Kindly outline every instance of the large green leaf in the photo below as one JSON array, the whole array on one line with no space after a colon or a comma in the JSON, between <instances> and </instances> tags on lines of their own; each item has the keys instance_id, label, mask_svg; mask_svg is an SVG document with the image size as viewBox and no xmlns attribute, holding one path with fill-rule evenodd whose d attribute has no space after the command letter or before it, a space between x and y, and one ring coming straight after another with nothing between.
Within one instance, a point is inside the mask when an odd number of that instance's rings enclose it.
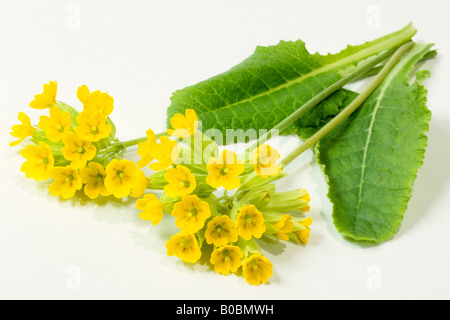
<instances>
[{"instance_id":1,"label":"large green leaf","mask_svg":"<svg viewBox=\"0 0 450 320\"><path fill-rule=\"evenodd\" d=\"M422 165L427 140L426 133L431 114L426 105L426 96L427 92L421 83L428 75L429 71L419 71L414 82L409 86L410 74L416 64L430 49L432 45L416 44L392 70L380 85L359 109L321 140L317 147L317 160L323 166L323 170L328 179L329 189L328 196L333 205L333 215L334 223L339 232L354 239L380 242L390 239L395 233L401 222L410 197L411 186L416 176L418 168Z\"/></svg>"},{"instance_id":2,"label":"large green leaf","mask_svg":"<svg viewBox=\"0 0 450 320\"><path fill-rule=\"evenodd\" d=\"M304 42L300 40L294 42L282 41L277 45L265 47L258 47L250 57L226 72L194 85L174 92L171 98L171 104L168 110L168 126L170 126L169 119L176 113L182 113L189 108L194 109L202 122L203 131L213 128L220 130L225 138L227 129L256 129L270 129L311 99L350 73L363 61L386 50L397 46L407 41L415 34L416 30L411 24L400 30L362 45L350 46L336 54L320 55L319 53L311 54L306 50ZM284 134L293 132L296 126L291 126Z\"/></svg>"}]
</instances>

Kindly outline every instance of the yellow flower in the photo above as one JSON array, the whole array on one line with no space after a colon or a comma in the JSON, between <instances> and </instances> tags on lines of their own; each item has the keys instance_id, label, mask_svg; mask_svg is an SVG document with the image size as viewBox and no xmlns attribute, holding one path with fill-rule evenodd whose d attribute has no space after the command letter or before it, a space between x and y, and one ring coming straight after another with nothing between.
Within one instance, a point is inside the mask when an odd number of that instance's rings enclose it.
<instances>
[{"instance_id":1,"label":"yellow flower","mask_svg":"<svg viewBox=\"0 0 450 320\"><path fill-rule=\"evenodd\" d=\"M242 207L238 212L237 219L236 221L238 232L240 236L247 240L250 240L252 236L256 238L260 238L265 231L266 227L264 223L264 218L261 212L257 210L254 205L250 205Z\"/></svg>"},{"instance_id":2,"label":"yellow flower","mask_svg":"<svg viewBox=\"0 0 450 320\"><path fill-rule=\"evenodd\" d=\"M172 256L174 255L179 258L188 263L195 263L200 259L201 255L201 251L197 240L194 234L186 232L180 232L169 239L166 243L166 247L168 256Z\"/></svg>"},{"instance_id":3,"label":"yellow flower","mask_svg":"<svg viewBox=\"0 0 450 320\"><path fill-rule=\"evenodd\" d=\"M245 260L243 264L243 275L245 279L249 284L258 285L261 283L267 283L269 278L273 276L273 266L271 262L261 254L257 253L252 255Z\"/></svg>"},{"instance_id":4,"label":"yellow flower","mask_svg":"<svg viewBox=\"0 0 450 320\"><path fill-rule=\"evenodd\" d=\"M203 227L206 219L211 215L211 211L208 203L199 199L197 195L188 195L182 197L181 201L175 204L171 215L177 218L175 222L176 226L180 228L182 231L195 233Z\"/></svg>"},{"instance_id":5,"label":"yellow flower","mask_svg":"<svg viewBox=\"0 0 450 320\"><path fill-rule=\"evenodd\" d=\"M143 212L138 213L140 218L147 221L152 221L152 225L158 224L161 220L163 216L164 206L154 194L147 194L142 198L137 200L135 207Z\"/></svg>"},{"instance_id":6,"label":"yellow flower","mask_svg":"<svg viewBox=\"0 0 450 320\"><path fill-rule=\"evenodd\" d=\"M153 149L157 142L156 136L153 131L153 130L150 129L146 131L147 141L139 143L138 146L137 154L141 156L141 158L137 163L140 168L144 167L154 160L154 155L153 157L154 152Z\"/></svg>"},{"instance_id":7,"label":"yellow flower","mask_svg":"<svg viewBox=\"0 0 450 320\"><path fill-rule=\"evenodd\" d=\"M243 254L241 250L238 246L228 245L224 245L214 250L212 254L211 253L210 263L214 265L215 271L221 274L226 275L230 273L236 272L241 265L241 261Z\"/></svg>"},{"instance_id":8,"label":"yellow flower","mask_svg":"<svg viewBox=\"0 0 450 320\"><path fill-rule=\"evenodd\" d=\"M288 241L290 237L286 234L292 231L293 227L292 217L288 214L286 214L278 221L274 224L274 226L277 230L277 235L281 240Z\"/></svg>"},{"instance_id":9,"label":"yellow flower","mask_svg":"<svg viewBox=\"0 0 450 320\"><path fill-rule=\"evenodd\" d=\"M62 141L64 145L61 150L63 155L65 159L71 161L71 165L78 169L86 166L87 161L91 160L95 157L96 153L96 146L92 145L90 141L79 138L74 132L70 131L63 136Z\"/></svg>"},{"instance_id":10,"label":"yellow flower","mask_svg":"<svg viewBox=\"0 0 450 320\"><path fill-rule=\"evenodd\" d=\"M116 198L120 198L128 196L132 191L132 190L140 185L141 174L135 163L131 161L126 159L122 160L113 159L106 167L106 171L105 186Z\"/></svg>"},{"instance_id":11,"label":"yellow flower","mask_svg":"<svg viewBox=\"0 0 450 320\"><path fill-rule=\"evenodd\" d=\"M101 112L89 113L91 112L82 111L77 117L78 126L74 128L74 129L78 136L82 139L88 140L92 142L96 142L100 140L108 137L111 132L112 128L110 124L106 123L106 118Z\"/></svg>"},{"instance_id":12,"label":"yellow flower","mask_svg":"<svg viewBox=\"0 0 450 320\"><path fill-rule=\"evenodd\" d=\"M46 135L49 140L53 142L56 142L62 139L63 136L70 130L71 124L71 119L70 114L66 111L62 112L57 106L50 108L49 113L50 117L44 115L40 117L39 127L46 132Z\"/></svg>"},{"instance_id":13,"label":"yellow flower","mask_svg":"<svg viewBox=\"0 0 450 320\"><path fill-rule=\"evenodd\" d=\"M307 203L300 208L298 208L302 211L307 212L310 210L310 207L308 203L311 200L309 195L308 192L307 193L305 189L304 189L300 191L304 192L304 195L301 196L300 199L305 201Z\"/></svg>"},{"instance_id":14,"label":"yellow flower","mask_svg":"<svg viewBox=\"0 0 450 320\"><path fill-rule=\"evenodd\" d=\"M20 152L22 156L28 160L21 166L20 170L25 173L26 178L32 178L37 181L41 181L46 180L50 177L49 172L53 168L54 164L54 160L53 153L51 149L48 145L43 142L39 142L39 146L33 145L28 145Z\"/></svg>"},{"instance_id":15,"label":"yellow flower","mask_svg":"<svg viewBox=\"0 0 450 320\"><path fill-rule=\"evenodd\" d=\"M187 167L180 165L175 168L169 168L164 176L168 184L164 187L164 191L169 198L183 197L192 193L196 187L196 182L195 177Z\"/></svg>"},{"instance_id":16,"label":"yellow flower","mask_svg":"<svg viewBox=\"0 0 450 320\"><path fill-rule=\"evenodd\" d=\"M252 160L251 162L257 174L262 177L266 178L269 176L277 176L282 168L276 163L279 160L280 156L279 152L277 150L266 144L263 144L254 151Z\"/></svg>"},{"instance_id":17,"label":"yellow flower","mask_svg":"<svg viewBox=\"0 0 450 320\"><path fill-rule=\"evenodd\" d=\"M197 129L198 125L198 118L194 109L186 109L184 117L181 113L175 114L170 120L171 125L173 129L168 129L167 131L169 135L179 138L182 138L193 135Z\"/></svg>"},{"instance_id":18,"label":"yellow flower","mask_svg":"<svg viewBox=\"0 0 450 320\"><path fill-rule=\"evenodd\" d=\"M102 165L98 163L94 162L90 162L87 167L82 168L80 171L80 176L84 184L86 184L84 188L85 193L89 198L94 199L100 195L107 196L111 194L106 188L104 181L106 176L106 172Z\"/></svg>"},{"instance_id":19,"label":"yellow flower","mask_svg":"<svg viewBox=\"0 0 450 320\"><path fill-rule=\"evenodd\" d=\"M18 116L18 120L22 122L20 125L13 125L11 129L12 131L10 134L14 137L20 139L15 141L9 143L10 146L15 146L19 144L26 138L33 135L33 134L36 129L32 127L30 118L24 113L23 112L19 112Z\"/></svg>"},{"instance_id":20,"label":"yellow flower","mask_svg":"<svg viewBox=\"0 0 450 320\"><path fill-rule=\"evenodd\" d=\"M83 85L78 88L77 92L77 96L79 100L83 103L83 107L85 111L92 114L98 111L106 117L112 113L113 109L114 100L108 93L104 93L98 90L91 93L86 85Z\"/></svg>"},{"instance_id":21,"label":"yellow flower","mask_svg":"<svg viewBox=\"0 0 450 320\"><path fill-rule=\"evenodd\" d=\"M300 222L300 224L306 229L298 231L297 230L296 234L299 239L303 244L307 244L310 234L310 229L309 227L312 223L312 218L307 218Z\"/></svg>"},{"instance_id":22,"label":"yellow flower","mask_svg":"<svg viewBox=\"0 0 450 320\"><path fill-rule=\"evenodd\" d=\"M216 188L223 186L225 189L230 190L234 189L240 186L240 181L238 177L244 170L244 165L242 161L236 159L236 155L233 151L224 150L218 158L210 158L207 165L207 169L209 173L206 179L206 181L211 187Z\"/></svg>"},{"instance_id":23,"label":"yellow flower","mask_svg":"<svg viewBox=\"0 0 450 320\"><path fill-rule=\"evenodd\" d=\"M226 215L221 215L223 216L213 218L207 225L207 228L205 232L205 238L208 244L212 243L217 247L228 244L230 242L236 242L238 239L238 233L235 227L235 223L230 217Z\"/></svg>"},{"instance_id":24,"label":"yellow flower","mask_svg":"<svg viewBox=\"0 0 450 320\"><path fill-rule=\"evenodd\" d=\"M56 103L57 84L56 81L51 81L47 84L43 84L43 93L35 95L34 100L30 102L29 106L33 108L38 109L52 108Z\"/></svg>"},{"instance_id":25,"label":"yellow flower","mask_svg":"<svg viewBox=\"0 0 450 320\"><path fill-rule=\"evenodd\" d=\"M78 170L71 165L64 167L55 167L50 170L50 177L54 179L54 182L49 186L49 190L52 196L60 195L64 199L70 198L74 195L76 191L82 189L82 180L78 173Z\"/></svg>"},{"instance_id":26,"label":"yellow flower","mask_svg":"<svg viewBox=\"0 0 450 320\"><path fill-rule=\"evenodd\" d=\"M148 184L148 180L143 171L142 171L138 168L137 167L137 172L135 180L135 182L132 187L130 194L131 198L132 197L138 198L142 196L147 188Z\"/></svg>"},{"instance_id":27,"label":"yellow flower","mask_svg":"<svg viewBox=\"0 0 450 320\"><path fill-rule=\"evenodd\" d=\"M150 164L149 166L152 170L156 171L160 171L166 169L173 164L176 160L178 156L178 149L177 142L171 140L167 137L164 136L160 138L160 144L153 144L153 152L154 157L158 162Z\"/></svg>"}]
</instances>

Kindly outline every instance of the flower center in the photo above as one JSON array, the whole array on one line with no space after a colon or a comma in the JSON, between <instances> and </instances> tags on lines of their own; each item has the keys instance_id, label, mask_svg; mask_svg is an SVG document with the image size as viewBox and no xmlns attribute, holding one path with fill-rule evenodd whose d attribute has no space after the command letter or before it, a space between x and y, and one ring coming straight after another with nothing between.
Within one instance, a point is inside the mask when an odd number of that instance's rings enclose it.
<instances>
[{"instance_id":1,"label":"flower center","mask_svg":"<svg viewBox=\"0 0 450 320\"><path fill-rule=\"evenodd\" d=\"M194 217L198 215L198 211L197 208L193 208L188 212L187 217L191 218L189 217Z\"/></svg>"},{"instance_id":2,"label":"flower center","mask_svg":"<svg viewBox=\"0 0 450 320\"><path fill-rule=\"evenodd\" d=\"M246 222L247 223L251 223L252 221L252 219L250 215L246 215L245 214L244 219Z\"/></svg>"},{"instance_id":3,"label":"flower center","mask_svg":"<svg viewBox=\"0 0 450 320\"><path fill-rule=\"evenodd\" d=\"M251 263L252 269L254 270L258 269L258 262L256 260L252 260Z\"/></svg>"},{"instance_id":4,"label":"flower center","mask_svg":"<svg viewBox=\"0 0 450 320\"><path fill-rule=\"evenodd\" d=\"M226 167L222 167L219 172L222 176L224 176L228 174L229 172L229 168Z\"/></svg>"},{"instance_id":5,"label":"flower center","mask_svg":"<svg viewBox=\"0 0 450 320\"><path fill-rule=\"evenodd\" d=\"M97 174L96 177L96 181L98 182L102 182L104 178L105 177L101 174Z\"/></svg>"},{"instance_id":6,"label":"flower center","mask_svg":"<svg viewBox=\"0 0 450 320\"><path fill-rule=\"evenodd\" d=\"M85 149L83 147L79 146L77 149L77 152L80 154L84 154L85 153Z\"/></svg>"},{"instance_id":7,"label":"flower center","mask_svg":"<svg viewBox=\"0 0 450 320\"><path fill-rule=\"evenodd\" d=\"M180 181L179 186L182 188L189 188L190 186L190 181L188 180L184 180L186 181Z\"/></svg>"},{"instance_id":8,"label":"flower center","mask_svg":"<svg viewBox=\"0 0 450 320\"><path fill-rule=\"evenodd\" d=\"M97 127L96 126L92 126L94 127L91 127L91 134L95 135L99 133L99 131Z\"/></svg>"},{"instance_id":9,"label":"flower center","mask_svg":"<svg viewBox=\"0 0 450 320\"><path fill-rule=\"evenodd\" d=\"M180 240L180 244L179 242L180 247L189 247L190 245L190 241L189 239L185 239L181 241Z\"/></svg>"},{"instance_id":10,"label":"flower center","mask_svg":"<svg viewBox=\"0 0 450 320\"><path fill-rule=\"evenodd\" d=\"M227 256L223 259L227 262L231 261L230 260L230 257L228 256Z\"/></svg>"},{"instance_id":11,"label":"flower center","mask_svg":"<svg viewBox=\"0 0 450 320\"><path fill-rule=\"evenodd\" d=\"M38 164L41 164L46 165L50 162L49 161L48 157L44 157L44 158L38 160Z\"/></svg>"},{"instance_id":12,"label":"flower center","mask_svg":"<svg viewBox=\"0 0 450 320\"><path fill-rule=\"evenodd\" d=\"M116 176L120 178L124 178L125 177L125 173L121 170L117 170L116 175Z\"/></svg>"},{"instance_id":13,"label":"flower center","mask_svg":"<svg viewBox=\"0 0 450 320\"><path fill-rule=\"evenodd\" d=\"M74 180L74 176L71 174L70 174L65 178L65 182L68 183L72 182Z\"/></svg>"},{"instance_id":14,"label":"flower center","mask_svg":"<svg viewBox=\"0 0 450 320\"><path fill-rule=\"evenodd\" d=\"M56 126L57 131L61 133L64 132L64 126L63 126L59 124Z\"/></svg>"},{"instance_id":15,"label":"flower center","mask_svg":"<svg viewBox=\"0 0 450 320\"><path fill-rule=\"evenodd\" d=\"M223 230L222 226L221 225L217 225L219 226L216 226L215 231L220 234Z\"/></svg>"}]
</instances>

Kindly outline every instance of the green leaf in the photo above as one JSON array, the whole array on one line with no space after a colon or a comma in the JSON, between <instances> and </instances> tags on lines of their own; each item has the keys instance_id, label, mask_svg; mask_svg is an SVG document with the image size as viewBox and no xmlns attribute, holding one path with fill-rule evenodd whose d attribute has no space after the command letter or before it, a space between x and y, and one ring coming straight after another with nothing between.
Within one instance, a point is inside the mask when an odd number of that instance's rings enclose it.
<instances>
[{"instance_id":1,"label":"green leaf","mask_svg":"<svg viewBox=\"0 0 450 320\"><path fill-rule=\"evenodd\" d=\"M333 221L339 232L356 240L380 242L390 239L396 232L401 222L410 197L412 183L416 177L417 171L422 164L427 140L426 133L431 114L426 105L426 90L420 83L429 75L428 71L417 71L415 81L409 86L410 74L416 64L430 49L432 45L426 44L416 44L391 71L380 85L358 110L321 140L317 147L317 160L323 166L323 170L328 179L329 191L328 196L333 205Z\"/></svg>"},{"instance_id":2,"label":"green leaf","mask_svg":"<svg viewBox=\"0 0 450 320\"><path fill-rule=\"evenodd\" d=\"M401 30L361 45L349 46L344 50L336 54L320 55L319 53L311 54L306 50L304 41L299 40L294 42L288 41L282 41L277 45L265 47L258 47L254 53L248 58L228 71L192 86L174 92L171 98L171 104L168 110L168 127L170 118L176 113L184 113L186 109L190 108L195 110L202 124L203 131L213 128L221 131L223 136L227 136L227 129L257 130L264 129L269 130L308 101L355 70L359 63L384 51L400 45L410 39L417 32L411 24ZM292 133L297 129L292 126L282 134Z\"/></svg>"}]
</instances>

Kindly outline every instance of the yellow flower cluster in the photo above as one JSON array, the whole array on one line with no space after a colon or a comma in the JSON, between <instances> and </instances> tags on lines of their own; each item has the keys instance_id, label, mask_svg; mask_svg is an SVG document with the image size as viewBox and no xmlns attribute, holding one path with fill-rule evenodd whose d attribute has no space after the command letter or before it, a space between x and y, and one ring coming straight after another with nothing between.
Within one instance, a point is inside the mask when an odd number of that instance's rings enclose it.
<instances>
[{"instance_id":1,"label":"yellow flower cluster","mask_svg":"<svg viewBox=\"0 0 450 320\"><path fill-rule=\"evenodd\" d=\"M33 126L29 116L21 111L18 116L19 124L12 126L11 135L16 139L9 144L15 146L29 140L20 153L26 160L20 168L26 177L39 181L51 180L48 189L52 196L59 196L64 199L71 198L79 191L91 199L110 196L118 198L131 197L138 198L135 205L139 212L139 218L157 225L167 213L172 215L179 232L170 237L165 244L168 256L175 256L188 263L196 263L201 260L209 262L210 267L221 275L241 274L249 284L257 285L268 282L273 274L273 265L263 253L259 245L260 238L275 241L289 241L299 244L308 244L312 219L303 217L309 210L309 195L305 189L278 192L274 183L286 175L279 161L280 153L266 143L241 155L226 149L219 152L219 146L199 131L198 118L194 110L187 109L184 114L176 114L170 121L172 128L161 134L155 134L150 128L146 133L145 137L122 142L117 139L115 126L109 117L114 108L114 100L107 92L95 91L91 92L86 85L79 86L76 94L83 107L81 112L56 99L57 83L52 81L43 86L43 92L36 95L29 105L32 109L48 110L48 114L40 115L38 124ZM135 145L140 159L137 163L122 157L128 148ZM153 172L148 178L141 169L148 166ZM213 156L203 159L206 149L212 152ZM146 190L162 191L160 197Z\"/></svg>"},{"instance_id":2,"label":"yellow flower cluster","mask_svg":"<svg viewBox=\"0 0 450 320\"><path fill-rule=\"evenodd\" d=\"M54 196L60 195L63 199L72 198L77 191L83 189L85 195L92 199L96 199L99 195L106 196L112 195L118 198L129 196L141 197L147 186L147 179L142 171L131 160L121 159L120 152L123 148L121 144L114 141L115 130L112 122L108 117L113 110L114 99L108 94L98 91L90 92L86 85L78 87L77 96L83 105L83 110L79 112L66 104L56 100L57 88L57 83L52 81L43 85L43 92L36 95L29 106L35 109L48 109L48 115L40 115L38 126L32 126L30 118L24 113L20 112L18 118L21 124L12 126L11 136L20 139L10 143L11 147L17 145L29 137L32 143L25 146L20 153L26 160L20 168L27 178L32 178L37 181L53 180L49 187L49 192Z\"/></svg>"},{"instance_id":3,"label":"yellow flower cluster","mask_svg":"<svg viewBox=\"0 0 450 320\"><path fill-rule=\"evenodd\" d=\"M184 115L176 114L170 121L173 128L168 130L168 134L181 141L177 142L165 136L158 139L151 129L147 131L146 140L138 145L138 154L142 157L138 163L141 167L148 166L156 172L149 177L149 188L164 191L159 198L154 194L148 193L136 202L136 207L139 211L139 217L156 225L161 221L165 213L172 215L180 232L172 236L165 244L168 256L175 256L187 263L196 263L203 257L216 272L225 275L242 270L241 274L249 284L256 285L267 282L273 274L273 265L262 253L257 241L263 238L270 238L276 241L290 241L305 245L308 241L312 219L302 217L303 213L308 211L309 194L304 190L295 190L287 192L276 192L274 182L284 176L281 166L276 163L280 157L278 151L266 144L260 146L253 153L250 159L243 159L234 152L226 150L202 163L191 163L192 157L182 157L187 151L202 152L205 148L192 148L193 135L202 133L196 131L198 118L194 110L187 109ZM223 196L217 195L223 189Z\"/></svg>"}]
</instances>

